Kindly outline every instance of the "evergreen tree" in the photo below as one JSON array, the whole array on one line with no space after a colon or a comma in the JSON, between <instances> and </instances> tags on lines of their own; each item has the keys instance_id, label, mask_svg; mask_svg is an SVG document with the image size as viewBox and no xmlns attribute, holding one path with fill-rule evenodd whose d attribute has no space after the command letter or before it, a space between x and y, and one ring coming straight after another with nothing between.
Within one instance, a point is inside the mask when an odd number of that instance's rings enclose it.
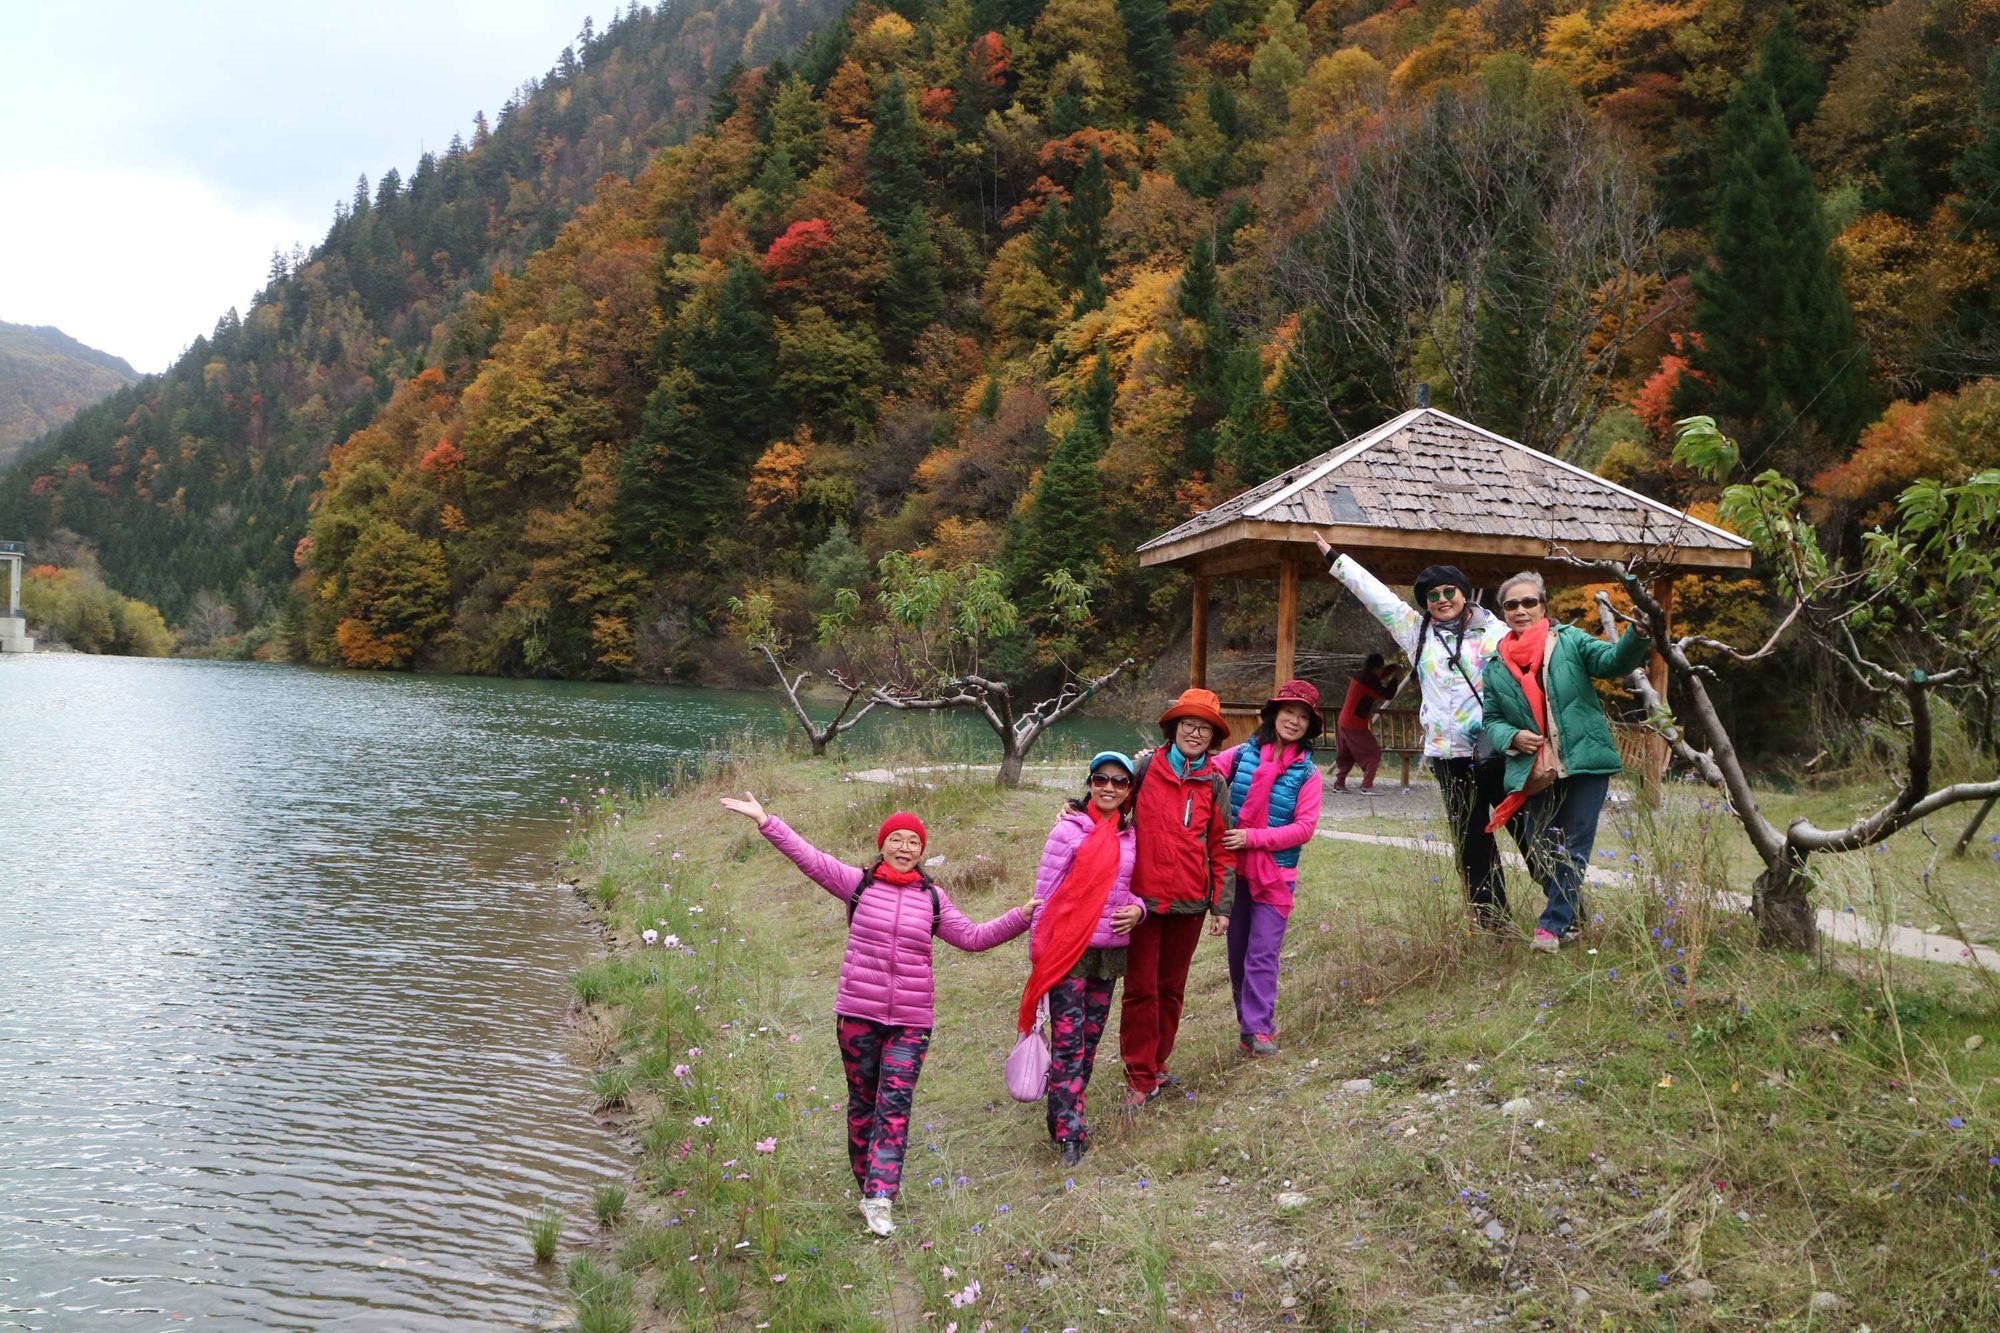
<instances>
[{"instance_id":1,"label":"evergreen tree","mask_svg":"<svg viewBox=\"0 0 2000 1333\"><path fill-rule=\"evenodd\" d=\"M1764 79L1753 77L1742 82L1721 122L1715 204L1709 224L1713 264L1694 273L1700 345L1695 363L1711 382L1686 389L1721 414L1745 422L1744 436L1767 448L1783 440L1795 449L1801 440L1790 428L1800 416L1812 422L1839 447L1851 446L1873 413L1862 346L1855 342L1848 305L1829 254L1829 232L1811 174L1794 152L1778 100ZM1794 457L1791 461L1802 468L1819 460Z\"/></svg>"},{"instance_id":2,"label":"evergreen tree","mask_svg":"<svg viewBox=\"0 0 2000 1333\"><path fill-rule=\"evenodd\" d=\"M900 73L889 77L877 100L873 125L864 156L864 184L867 206L878 221L889 227L923 205L925 188L920 130Z\"/></svg>"},{"instance_id":3,"label":"evergreen tree","mask_svg":"<svg viewBox=\"0 0 2000 1333\"><path fill-rule=\"evenodd\" d=\"M1198 235L1184 269L1176 299L1178 313L1198 326L1191 339L1187 383L1192 405L1185 424L1183 464L1190 472L1208 474L1217 456L1216 428L1231 404L1230 359L1235 343L1223 310L1210 236L1205 232Z\"/></svg>"},{"instance_id":4,"label":"evergreen tree","mask_svg":"<svg viewBox=\"0 0 2000 1333\"><path fill-rule=\"evenodd\" d=\"M1102 157L1096 148L1092 148L1079 169L1065 214L1063 247L1065 256L1065 278L1072 288L1082 287L1087 271L1104 268L1103 227L1112 206L1108 177Z\"/></svg>"},{"instance_id":5,"label":"evergreen tree","mask_svg":"<svg viewBox=\"0 0 2000 1333\"><path fill-rule=\"evenodd\" d=\"M1124 29L1127 55L1136 91L1134 109L1140 126L1155 121L1173 127L1182 90L1165 0L1118 0L1117 8Z\"/></svg>"},{"instance_id":6,"label":"evergreen tree","mask_svg":"<svg viewBox=\"0 0 2000 1333\"><path fill-rule=\"evenodd\" d=\"M680 339L675 364L648 399L638 437L621 458L619 507L622 531L638 557L656 564L688 560L741 503L743 483L753 459L788 423L788 412L780 390L775 342L769 317L762 308L756 271L740 259L727 270L711 312Z\"/></svg>"},{"instance_id":7,"label":"evergreen tree","mask_svg":"<svg viewBox=\"0 0 2000 1333\"><path fill-rule=\"evenodd\" d=\"M1303 312L1273 396L1284 418L1287 457L1294 463L1335 448L1395 410L1383 397L1394 381L1389 367L1348 335L1343 325L1312 307Z\"/></svg>"},{"instance_id":8,"label":"evergreen tree","mask_svg":"<svg viewBox=\"0 0 2000 1333\"><path fill-rule=\"evenodd\" d=\"M1107 356L1100 350L1090 378L1073 398L1074 419L1055 447L1037 479L1011 561L1014 585L1021 600L1037 604L1042 598L1041 579L1059 568L1088 583L1101 573L1100 551L1106 541L1106 509L1099 461L1108 442L1115 391Z\"/></svg>"},{"instance_id":9,"label":"evergreen tree","mask_svg":"<svg viewBox=\"0 0 2000 1333\"><path fill-rule=\"evenodd\" d=\"M906 356L920 334L943 313L945 302L941 279L941 260L927 217L919 207L902 216L890 230L891 261L880 294L880 320L886 348L896 359Z\"/></svg>"},{"instance_id":10,"label":"evergreen tree","mask_svg":"<svg viewBox=\"0 0 2000 1333\"><path fill-rule=\"evenodd\" d=\"M1952 179L1964 196L1956 204L1962 227L2000 234L2000 50L1989 57L1979 100L1979 111L1974 139L1953 165Z\"/></svg>"},{"instance_id":11,"label":"evergreen tree","mask_svg":"<svg viewBox=\"0 0 2000 1333\"><path fill-rule=\"evenodd\" d=\"M1811 120L1825 91L1826 77L1822 67L1810 59L1801 45L1790 5L1780 6L1778 18L1762 45L1758 72L1775 96L1788 131L1794 131Z\"/></svg>"}]
</instances>

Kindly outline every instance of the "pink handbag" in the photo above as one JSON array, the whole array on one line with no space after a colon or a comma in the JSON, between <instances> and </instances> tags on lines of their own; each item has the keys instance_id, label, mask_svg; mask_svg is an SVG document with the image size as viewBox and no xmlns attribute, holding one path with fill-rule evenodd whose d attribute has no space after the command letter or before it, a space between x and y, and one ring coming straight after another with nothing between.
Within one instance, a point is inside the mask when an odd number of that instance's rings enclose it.
<instances>
[{"instance_id":1,"label":"pink handbag","mask_svg":"<svg viewBox=\"0 0 2000 1333\"><path fill-rule=\"evenodd\" d=\"M1051 1059L1050 1047L1044 1033L1048 1018L1048 1004L1045 996L1038 1007L1035 1028L1019 1038L1004 1067L1006 1086L1011 1097L1017 1101L1027 1103L1038 1101L1045 1096Z\"/></svg>"}]
</instances>

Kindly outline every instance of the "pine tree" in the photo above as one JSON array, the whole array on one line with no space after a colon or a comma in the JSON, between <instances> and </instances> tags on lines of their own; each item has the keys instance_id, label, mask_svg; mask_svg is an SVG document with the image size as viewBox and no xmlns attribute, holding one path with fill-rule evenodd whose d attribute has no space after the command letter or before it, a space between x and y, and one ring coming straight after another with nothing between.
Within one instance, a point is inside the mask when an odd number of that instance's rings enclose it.
<instances>
[{"instance_id":1,"label":"pine tree","mask_svg":"<svg viewBox=\"0 0 2000 1333\"><path fill-rule=\"evenodd\" d=\"M1223 310L1210 236L1205 232L1197 236L1182 274L1176 299L1177 308L1182 317L1197 324L1190 353L1187 381L1192 406L1186 421L1183 464L1189 471L1206 474L1212 468L1217 454L1216 427L1229 409L1232 393L1228 369L1235 342Z\"/></svg>"},{"instance_id":2,"label":"pine tree","mask_svg":"<svg viewBox=\"0 0 2000 1333\"><path fill-rule=\"evenodd\" d=\"M1688 388L1717 413L1745 423L1744 436L1768 449L1782 440L1796 449L1800 440L1791 425L1803 416L1840 447L1851 446L1870 418L1873 407L1862 346L1855 342L1848 305L1829 254L1829 232L1810 172L1794 153L1778 100L1764 79L1753 77L1742 82L1721 122L1715 204L1709 225L1714 264L1694 273L1700 346L1695 363L1711 383ZM1794 456L1790 461L1803 469L1818 460Z\"/></svg>"},{"instance_id":3,"label":"pine tree","mask_svg":"<svg viewBox=\"0 0 2000 1333\"><path fill-rule=\"evenodd\" d=\"M1065 214L1063 247L1065 256L1065 276L1071 288L1081 288L1087 271L1104 268L1103 227L1111 207L1109 181L1103 160L1097 149L1092 147L1079 170Z\"/></svg>"},{"instance_id":4,"label":"pine tree","mask_svg":"<svg viewBox=\"0 0 2000 1333\"><path fill-rule=\"evenodd\" d=\"M877 100L872 129L864 155L866 201L872 215L887 227L923 206L925 188L920 131L901 74L894 74L887 80Z\"/></svg>"},{"instance_id":5,"label":"pine tree","mask_svg":"<svg viewBox=\"0 0 2000 1333\"><path fill-rule=\"evenodd\" d=\"M2000 52L1995 52L1989 59L1980 95L1975 138L1953 165L1952 179L1964 196L1956 205L1962 227L2000 234Z\"/></svg>"},{"instance_id":6,"label":"pine tree","mask_svg":"<svg viewBox=\"0 0 2000 1333\"><path fill-rule=\"evenodd\" d=\"M636 556L655 564L690 560L710 532L741 505L743 484L753 459L788 423L789 412L778 386L776 347L770 320L762 307L756 271L740 259L730 266L717 292L714 310L680 339L675 364L648 399L638 437L621 458L619 511L622 529Z\"/></svg>"},{"instance_id":7,"label":"pine tree","mask_svg":"<svg viewBox=\"0 0 2000 1333\"><path fill-rule=\"evenodd\" d=\"M888 352L899 359L906 356L920 334L943 313L945 302L941 279L941 260L927 217L919 207L902 216L889 231L891 252L889 266L879 297L879 320Z\"/></svg>"},{"instance_id":8,"label":"pine tree","mask_svg":"<svg viewBox=\"0 0 2000 1333\"><path fill-rule=\"evenodd\" d=\"M1140 125L1155 121L1172 127L1176 118L1181 86L1172 33L1164 0L1118 0L1117 9L1125 32L1126 51L1136 89L1135 112Z\"/></svg>"},{"instance_id":9,"label":"pine tree","mask_svg":"<svg viewBox=\"0 0 2000 1333\"><path fill-rule=\"evenodd\" d=\"M1310 307L1303 313L1273 396L1283 415L1287 457L1294 463L1333 449L1394 410L1383 396L1394 382L1389 367L1349 336L1341 323Z\"/></svg>"},{"instance_id":10,"label":"pine tree","mask_svg":"<svg viewBox=\"0 0 2000 1333\"><path fill-rule=\"evenodd\" d=\"M1809 58L1801 45L1790 5L1780 6L1778 18L1762 45L1758 72L1775 96L1788 131L1794 131L1812 119L1825 89L1826 77L1823 68Z\"/></svg>"},{"instance_id":11,"label":"pine tree","mask_svg":"<svg viewBox=\"0 0 2000 1333\"><path fill-rule=\"evenodd\" d=\"M1073 398L1074 417L1037 479L1011 561L1014 586L1020 599L1034 604L1042 599L1041 580L1056 569L1065 570L1080 581L1091 582L1101 571L1100 551L1106 540L1106 509L1099 461L1108 442L1115 391L1107 356L1100 351L1090 378Z\"/></svg>"}]
</instances>

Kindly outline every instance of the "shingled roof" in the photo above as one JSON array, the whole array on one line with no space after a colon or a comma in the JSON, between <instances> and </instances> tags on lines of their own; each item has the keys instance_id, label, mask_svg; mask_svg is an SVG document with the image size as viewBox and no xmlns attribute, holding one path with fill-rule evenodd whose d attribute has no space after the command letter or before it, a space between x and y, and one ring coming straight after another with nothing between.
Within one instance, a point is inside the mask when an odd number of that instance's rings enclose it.
<instances>
[{"instance_id":1,"label":"shingled roof","mask_svg":"<svg viewBox=\"0 0 2000 1333\"><path fill-rule=\"evenodd\" d=\"M1332 543L1390 571L1447 560L1469 570L1540 565L1562 573L1552 558L1552 543L1580 557L1630 559L1643 555L1659 570L1745 569L1750 563L1749 542L1577 467L1433 408L1417 408L1218 505L1139 547L1144 566L1186 566L1199 573L1241 572L1278 563L1299 543L1311 544L1314 530L1325 531Z\"/></svg>"}]
</instances>

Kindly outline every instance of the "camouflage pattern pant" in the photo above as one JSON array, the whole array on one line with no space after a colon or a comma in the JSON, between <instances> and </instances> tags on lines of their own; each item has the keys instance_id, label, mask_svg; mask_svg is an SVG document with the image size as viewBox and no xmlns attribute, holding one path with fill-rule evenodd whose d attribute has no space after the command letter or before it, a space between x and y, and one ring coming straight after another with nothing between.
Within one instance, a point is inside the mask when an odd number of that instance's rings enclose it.
<instances>
[{"instance_id":1,"label":"camouflage pattern pant","mask_svg":"<svg viewBox=\"0 0 2000 1333\"><path fill-rule=\"evenodd\" d=\"M899 1190L913 1095L931 1036L931 1029L880 1024L869 1020L840 1016L837 1022L837 1035L848 1087L848 1136L851 1168L864 1198L896 1198Z\"/></svg>"},{"instance_id":2,"label":"camouflage pattern pant","mask_svg":"<svg viewBox=\"0 0 2000 1333\"><path fill-rule=\"evenodd\" d=\"M1049 993L1051 1062L1046 1096L1048 1132L1056 1143L1088 1139L1084 1116L1085 1092L1093 1070L1095 1054L1107 1020L1116 980L1069 976L1058 982Z\"/></svg>"}]
</instances>

